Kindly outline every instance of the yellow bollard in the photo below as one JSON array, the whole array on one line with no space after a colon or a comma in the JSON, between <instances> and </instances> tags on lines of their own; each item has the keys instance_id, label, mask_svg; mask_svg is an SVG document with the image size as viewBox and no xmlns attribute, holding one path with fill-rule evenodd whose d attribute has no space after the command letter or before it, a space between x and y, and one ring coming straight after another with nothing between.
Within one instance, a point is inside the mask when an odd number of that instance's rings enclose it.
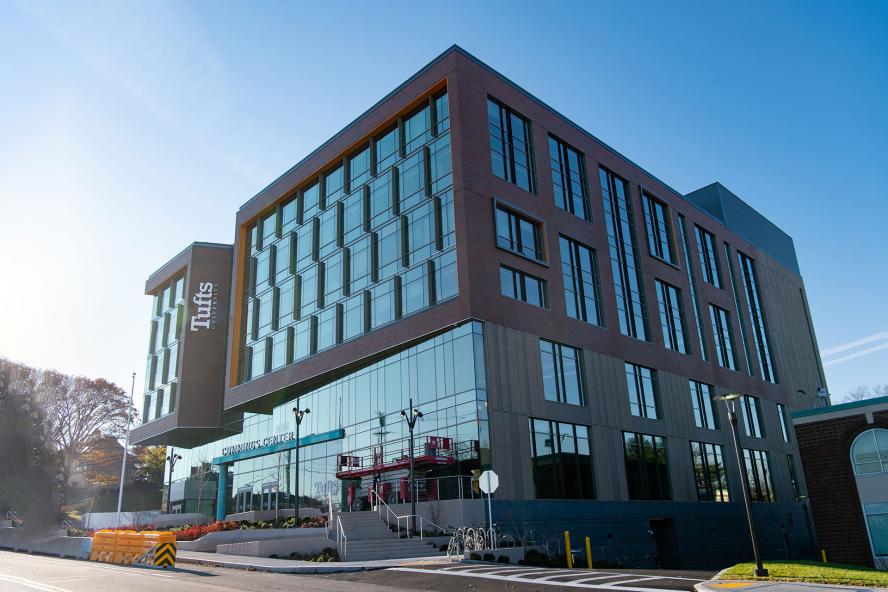
<instances>
[{"instance_id":1,"label":"yellow bollard","mask_svg":"<svg viewBox=\"0 0 888 592\"><path fill-rule=\"evenodd\" d=\"M587 562L588 569L592 570L593 566L593 562L592 558L591 549L590 537L586 536L585 539L585 543Z\"/></svg>"},{"instance_id":2,"label":"yellow bollard","mask_svg":"<svg viewBox=\"0 0 888 592\"><path fill-rule=\"evenodd\" d=\"M827 563L827 558L826 551L825 549L821 549L821 553L822 561L823 563Z\"/></svg>"},{"instance_id":3,"label":"yellow bollard","mask_svg":"<svg viewBox=\"0 0 888 592\"><path fill-rule=\"evenodd\" d=\"M571 551L570 538L570 533L566 530L564 533L567 566L569 569L573 568L573 564Z\"/></svg>"}]
</instances>

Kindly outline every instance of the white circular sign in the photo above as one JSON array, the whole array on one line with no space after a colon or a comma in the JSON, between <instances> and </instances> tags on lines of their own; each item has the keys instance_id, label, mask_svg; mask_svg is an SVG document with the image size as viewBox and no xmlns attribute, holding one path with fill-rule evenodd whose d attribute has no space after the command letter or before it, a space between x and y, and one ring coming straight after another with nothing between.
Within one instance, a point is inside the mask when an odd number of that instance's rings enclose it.
<instances>
[{"instance_id":1,"label":"white circular sign","mask_svg":"<svg viewBox=\"0 0 888 592\"><path fill-rule=\"evenodd\" d=\"M479 485L482 491L485 493L491 494L495 492L498 487L499 483L498 475L493 470L486 470L479 476Z\"/></svg>"}]
</instances>

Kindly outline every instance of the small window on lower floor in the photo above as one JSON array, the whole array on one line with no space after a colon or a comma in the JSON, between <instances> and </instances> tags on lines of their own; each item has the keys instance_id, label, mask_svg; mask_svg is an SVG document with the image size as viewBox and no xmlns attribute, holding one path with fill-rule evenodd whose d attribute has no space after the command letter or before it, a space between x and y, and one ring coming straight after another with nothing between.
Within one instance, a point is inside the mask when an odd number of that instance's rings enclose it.
<instances>
[{"instance_id":1,"label":"small window on lower floor","mask_svg":"<svg viewBox=\"0 0 888 592\"><path fill-rule=\"evenodd\" d=\"M747 480L749 484L751 497L752 501L759 501L766 502L777 501L774 491L771 478L771 472L768 453L764 451L752 449L743 449L743 454Z\"/></svg>"},{"instance_id":2,"label":"small window on lower floor","mask_svg":"<svg viewBox=\"0 0 888 592\"><path fill-rule=\"evenodd\" d=\"M505 266L500 266L501 295L543 308L548 308L548 297L546 281L521 271Z\"/></svg>"},{"instance_id":3,"label":"small window on lower floor","mask_svg":"<svg viewBox=\"0 0 888 592\"><path fill-rule=\"evenodd\" d=\"M534 485L537 499L594 499L594 484L589 429L581 425L530 418L530 428Z\"/></svg>"},{"instance_id":4,"label":"small window on lower floor","mask_svg":"<svg viewBox=\"0 0 888 592\"><path fill-rule=\"evenodd\" d=\"M690 444L699 501L730 501L730 497L726 479L726 470L723 458L723 448L719 445L692 441Z\"/></svg>"},{"instance_id":5,"label":"small window on lower floor","mask_svg":"<svg viewBox=\"0 0 888 592\"><path fill-rule=\"evenodd\" d=\"M666 451L666 439L661 436L628 432L624 432L624 450L629 499L634 500L670 500L671 496Z\"/></svg>"}]
</instances>

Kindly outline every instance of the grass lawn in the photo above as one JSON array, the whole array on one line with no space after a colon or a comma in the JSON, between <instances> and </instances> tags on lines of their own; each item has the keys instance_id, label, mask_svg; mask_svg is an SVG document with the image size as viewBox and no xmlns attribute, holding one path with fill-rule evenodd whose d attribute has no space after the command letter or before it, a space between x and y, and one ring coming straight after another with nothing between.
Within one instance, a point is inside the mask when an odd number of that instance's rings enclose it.
<instances>
[{"instance_id":1,"label":"grass lawn","mask_svg":"<svg viewBox=\"0 0 888 592\"><path fill-rule=\"evenodd\" d=\"M726 570L719 577L726 580L751 580L760 581L771 580L872 587L888 587L888 572L857 566L809 561L773 562L765 561L763 566L769 570L770 578L753 578L754 563L740 563Z\"/></svg>"}]
</instances>

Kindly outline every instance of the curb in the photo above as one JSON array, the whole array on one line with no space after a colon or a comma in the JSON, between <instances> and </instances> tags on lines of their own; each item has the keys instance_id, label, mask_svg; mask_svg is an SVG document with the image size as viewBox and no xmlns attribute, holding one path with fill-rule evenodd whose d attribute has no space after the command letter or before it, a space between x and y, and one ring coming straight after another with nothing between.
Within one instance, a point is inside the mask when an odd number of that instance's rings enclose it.
<instances>
[{"instance_id":1,"label":"curb","mask_svg":"<svg viewBox=\"0 0 888 592\"><path fill-rule=\"evenodd\" d=\"M264 565L247 562L221 561L217 560L180 557L176 559L176 564L192 564L243 570L248 571L259 571L273 573L304 574L327 574L356 572L383 569L390 566L374 566L336 565L322 564L314 565L282 566Z\"/></svg>"}]
</instances>

